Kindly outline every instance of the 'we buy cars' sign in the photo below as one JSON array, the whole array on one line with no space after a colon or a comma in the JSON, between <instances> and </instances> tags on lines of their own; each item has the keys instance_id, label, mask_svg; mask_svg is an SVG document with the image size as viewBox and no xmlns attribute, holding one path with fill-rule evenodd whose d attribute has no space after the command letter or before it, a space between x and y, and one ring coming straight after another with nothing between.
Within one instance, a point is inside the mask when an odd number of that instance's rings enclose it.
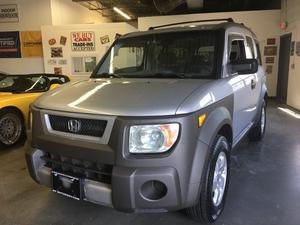
<instances>
[{"instance_id":1,"label":"'we buy cars' sign","mask_svg":"<svg viewBox=\"0 0 300 225\"><path fill-rule=\"evenodd\" d=\"M86 32L72 32L71 35L71 39L72 51L95 51L95 36L94 32L88 31Z\"/></svg>"}]
</instances>

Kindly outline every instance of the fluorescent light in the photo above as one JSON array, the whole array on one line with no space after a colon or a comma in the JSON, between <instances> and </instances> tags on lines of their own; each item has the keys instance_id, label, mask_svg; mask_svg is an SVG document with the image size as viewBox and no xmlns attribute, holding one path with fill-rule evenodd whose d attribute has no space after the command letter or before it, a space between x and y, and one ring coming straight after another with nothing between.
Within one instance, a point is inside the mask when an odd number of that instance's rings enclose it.
<instances>
[{"instance_id":1,"label":"fluorescent light","mask_svg":"<svg viewBox=\"0 0 300 225\"><path fill-rule=\"evenodd\" d=\"M113 7L113 10L118 13L122 16L128 20L132 19L131 18L129 15L122 11L118 8L117 7Z\"/></svg>"},{"instance_id":2,"label":"fluorescent light","mask_svg":"<svg viewBox=\"0 0 300 225\"><path fill-rule=\"evenodd\" d=\"M300 119L300 114L297 113L289 109L285 108L278 107L278 109L294 117L295 118Z\"/></svg>"}]
</instances>

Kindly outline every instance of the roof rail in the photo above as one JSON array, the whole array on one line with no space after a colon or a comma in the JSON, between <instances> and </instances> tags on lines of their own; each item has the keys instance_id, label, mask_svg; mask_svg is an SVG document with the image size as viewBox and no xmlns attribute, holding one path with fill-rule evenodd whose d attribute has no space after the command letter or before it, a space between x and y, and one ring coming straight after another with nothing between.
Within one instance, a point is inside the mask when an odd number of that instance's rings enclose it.
<instances>
[{"instance_id":1,"label":"roof rail","mask_svg":"<svg viewBox=\"0 0 300 225\"><path fill-rule=\"evenodd\" d=\"M216 19L200 20L192 21L182 22L167 24L158 26L150 27L149 26L149 30L154 30L154 29L166 27L171 26L179 25L184 24L195 23L212 22L225 21L229 22L233 22L235 21L231 18L225 18L223 19Z\"/></svg>"}]
</instances>

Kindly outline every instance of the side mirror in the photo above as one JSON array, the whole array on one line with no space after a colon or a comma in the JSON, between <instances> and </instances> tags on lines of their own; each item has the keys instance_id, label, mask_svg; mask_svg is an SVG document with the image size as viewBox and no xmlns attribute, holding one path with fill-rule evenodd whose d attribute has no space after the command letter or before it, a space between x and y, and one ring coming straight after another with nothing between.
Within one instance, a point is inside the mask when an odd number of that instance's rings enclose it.
<instances>
[{"instance_id":1,"label":"side mirror","mask_svg":"<svg viewBox=\"0 0 300 225\"><path fill-rule=\"evenodd\" d=\"M51 85L49 90L52 90L60 86L60 84L53 84Z\"/></svg>"},{"instance_id":2,"label":"side mirror","mask_svg":"<svg viewBox=\"0 0 300 225\"><path fill-rule=\"evenodd\" d=\"M257 72L258 70L258 61L255 59L247 59L239 63L235 63L229 64L229 70L232 74L237 73L242 75L243 74L252 74Z\"/></svg>"}]
</instances>

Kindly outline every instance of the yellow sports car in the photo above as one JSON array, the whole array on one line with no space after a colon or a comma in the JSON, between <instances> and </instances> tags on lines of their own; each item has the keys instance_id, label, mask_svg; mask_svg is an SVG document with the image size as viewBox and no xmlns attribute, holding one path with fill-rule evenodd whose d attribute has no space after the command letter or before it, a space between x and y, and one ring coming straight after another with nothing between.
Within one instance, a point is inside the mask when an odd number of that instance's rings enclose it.
<instances>
[{"instance_id":1,"label":"yellow sports car","mask_svg":"<svg viewBox=\"0 0 300 225\"><path fill-rule=\"evenodd\" d=\"M39 74L17 75L12 75L0 74L0 147L11 146L17 143L25 134L25 127L27 126L29 106L37 97L43 94L43 93L60 85L70 81L68 77L63 75L47 74Z\"/></svg>"}]
</instances>

